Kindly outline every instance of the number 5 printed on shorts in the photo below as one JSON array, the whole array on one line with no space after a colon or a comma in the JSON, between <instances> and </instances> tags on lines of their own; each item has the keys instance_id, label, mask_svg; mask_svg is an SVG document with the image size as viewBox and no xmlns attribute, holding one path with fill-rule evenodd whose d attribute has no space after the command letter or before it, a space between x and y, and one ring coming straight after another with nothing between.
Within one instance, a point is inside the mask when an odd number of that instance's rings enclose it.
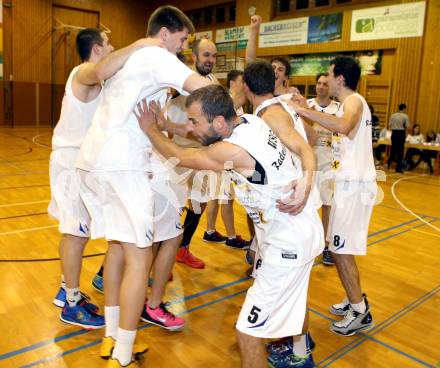
<instances>
[{"instance_id":1,"label":"number 5 printed on shorts","mask_svg":"<svg viewBox=\"0 0 440 368\"><path fill-rule=\"evenodd\" d=\"M262 322L256 325L255 324L258 320L260 316L259 314L262 310L256 306L254 305L251 309L251 310L248 317L248 322L255 325L248 327L251 328L255 328L263 326L266 322L268 318L268 317Z\"/></svg>"}]
</instances>

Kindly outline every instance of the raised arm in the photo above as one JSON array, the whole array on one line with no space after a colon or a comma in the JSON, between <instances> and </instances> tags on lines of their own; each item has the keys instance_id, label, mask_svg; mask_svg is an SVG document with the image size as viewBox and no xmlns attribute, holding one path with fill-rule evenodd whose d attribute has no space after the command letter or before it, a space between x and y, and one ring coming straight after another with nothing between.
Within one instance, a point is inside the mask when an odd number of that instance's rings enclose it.
<instances>
[{"instance_id":1,"label":"raised arm","mask_svg":"<svg viewBox=\"0 0 440 368\"><path fill-rule=\"evenodd\" d=\"M261 16L257 15L253 15L251 18L250 28L248 41L247 42L246 52L245 59L246 57L246 62L249 63L256 60L257 40L257 39L259 32L260 25L262 21L262 20Z\"/></svg>"},{"instance_id":2,"label":"raised arm","mask_svg":"<svg viewBox=\"0 0 440 368\"><path fill-rule=\"evenodd\" d=\"M80 84L87 85L95 85L113 76L125 63L131 54L141 48L148 46L153 46L157 44L157 40L144 38L134 42L130 45L119 50L112 52L98 63L85 62L81 66L75 76L75 77Z\"/></svg>"}]
</instances>

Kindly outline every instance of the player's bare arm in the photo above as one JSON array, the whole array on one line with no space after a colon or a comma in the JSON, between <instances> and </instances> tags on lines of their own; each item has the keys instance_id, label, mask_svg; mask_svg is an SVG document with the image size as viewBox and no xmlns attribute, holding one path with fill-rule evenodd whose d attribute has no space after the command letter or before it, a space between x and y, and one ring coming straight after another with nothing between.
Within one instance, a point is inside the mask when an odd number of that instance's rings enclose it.
<instances>
[{"instance_id":1,"label":"player's bare arm","mask_svg":"<svg viewBox=\"0 0 440 368\"><path fill-rule=\"evenodd\" d=\"M262 23L262 19L261 16L257 15L253 15L251 18L251 22L249 28L249 36L246 49L246 53L245 58L246 58L246 62L249 63L255 60L256 58L257 39L259 31L260 25Z\"/></svg>"},{"instance_id":2,"label":"player's bare arm","mask_svg":"<svg viewBox=\"0 0 440 368\"><path fill-rule=\"evenodd\" d=\"M184 91L191 92L197 89L213 84L219 84L195 73L191 75L185 80L183 87Z\"/></svg>"},{"instance_id":3,"label":"player's bare arm","mask_svg":"<svg viewBox=\"0 0 440 368\"><path fill-rule=\"evenodd\" d=\"M262 118L271 128L275 134L279 137L281 141L289 150L300 157L305 174L304 179L301 183L293 183L293 192L288 200L282 201L290 203L279 203L280 210L294 214L301 212L306 203L313 184L314 173L316 169L316 161L314 153L311 147L299 134L294 128L293 122L290 116L282 106L272 106L263 113Z\"/></svg>"},{"instance_id":4,"label":"player's bare arm","mask_svg":"<svg viewBox=\"0 0 440 368\"><path fill-rule=\"evenodd\" d=\"M144 47L151 46L156 46L159 40L143 38L136 41L130 45L117 51L113 51L98 63L84 62L76 74L75 79L82 85L90 86L101 83L103 81L113 76L125 63L132 53Z\"/></svg>"},{"instance_id":5,"label":"player's bare arm","mask_svg":"<svg viewBox=\"0 0 440 368\"><path fill-rule=\"evenodd\" d=\"M154 112L158 105L153 101L148 108L146 101L144 100L137 105L137 110L135 113L142 131L146 134L157 151L167 159L174 157L179 160L178 166L201 170L206 170L221 171L227 168L234 168L234 170L245 173L249 176L252 175L255 166L255 162L242 148L226 142L217 142L207 147L199 148L184 148L177 145L162 134L160 124L157 123L157 117Z\"/></svg>"},{"instance_id":6,"label":"player's bare arm","mask_svg":"<svg viewBox=\"0 0 440 368\"><path fill-rule=\"evenodd\" d=\"M350 139L355 133L355 129L357 124L361 118L363 109L362 102L357 98L352 98L348 97L344 102L344 114L342 117L338 117L328 114L323 113L307 108L301 106L295 102L288 102L295 110L298 114L318 123L332 132L344 134Z\"/></svg>"}]
</instances>

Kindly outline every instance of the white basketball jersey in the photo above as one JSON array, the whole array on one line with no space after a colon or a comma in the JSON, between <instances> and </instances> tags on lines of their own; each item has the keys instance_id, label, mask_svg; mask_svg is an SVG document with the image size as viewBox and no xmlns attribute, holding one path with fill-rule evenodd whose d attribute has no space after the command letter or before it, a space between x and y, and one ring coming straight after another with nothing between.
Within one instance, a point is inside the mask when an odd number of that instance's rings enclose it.
<instances>
[{"instance_id":1,"label":"white basketball jersey","mask_svg":"<svg viewBox=\"0 0 440 368\"><path fill-rule=\"evenodd\" d=\"M291 117L293 121L295 130L299 133L306 142L308 142L307 136L305 131L304 124L300 116L296 112L296 111L287 104L285 100L291 98L291 94L286 94L271 98L266 100L257 107L255 111L257 115L265 108L271 105L275 104L279 104L288 112ZM315 184L309 196L309 200L316 208L320 208L322 204L319 193ZM302 164L300 159L297 155L293 154L292 158L294 161L296 166L302 168Z\"/></svg>"},{"instance_id":2,"label":"white basketball jersey","mask_svg":"<svg viewBox=\"0 0 440 368\"><path fill-rule=\"evenodd\" d=\"M361 100L363 107L362 115L359 122L355 127L356 132L353 138L351 139L344 135L340 134L334 134L332 138L333 159L332 168L335 172L335 179L338 181L375 181L376 175L372 149L372 128L371 113L367 103L363 97L357 93L346 98L340 106L336 116L342 117L344 113L344 105L348 98L357 98Z\"/></svg>"},{"instance_id":3,"label":"white basketball jersey","mask_svg":"<svg viewBox=\"0 0 440 368\"><path fill-rule=\"evenodd\" d=\"M314 130L318 133L318 138L316 142L314 147L317 158L317 165L318 171L327 171L330 169L331 163L333 159L332 144L332 137L333 133L329 130L325 128L320 125L315 123L313 126ZM332 100L328 106L322 106L318 104L315 98L307 99L307 103L309 107L319 112L323 112L332 115L336 115L339 108L339 103Z\"/></svg>"},{"instance_id":4,"label":"white basketball jersey","mask_svg":"<svg viewBox=\"0 0 440 368\"><path fill-rule=\"evenodd\" d=\"M289 114L293 120L295 130L307 141L307 135L306 135L303 123L300 117L283 99L291 97L288 95L280 95L266 100L259 105L255 110L255 114L258 115L264 109L271 105L280 104ZM302 169L301 161L297 155L293 154L292 157L294 161L296 166Z\"/></svg>"},{"instance_id":5,"label":"white basketball jersey","mask_svg":"<svg viewBox=\"0 0 440 368\"><path fill-rule=\"evenodd\" d=\"M52 149L67 148L75 148L79 149L90 126L92 121L92 119L101 98L102 92L93 100L89 102L83 102L74 96L72 88L72 80L80 66L76 66L70 74L65 87L65 92L62 103L60 118L54 130L52 140Z\"/></svg>"},{"instance_id":6,"label":"white basketball jersey","mask_svg":"<svg viewBox=\"0 0 440 368\"><path fill-rule=\"evenodd\" d=\"M303 174L301 168L295 164L294 154L290 153L264 121L255 115L243 114L242 123L236 126L230 137L223 140L240 147L247 151L256 161L255 173L249 179L234 170L229 171L233 182L236 196L254 222L258 240L259 253L263 261L277 265L286 266L301 266L310 261L322 251L323 241L323 233L322 226L317 212L312 205L308 203L300 214L293 216L280 212L276 206L277 200L287 195L286 191L294 180L301 178Z\"/></svg>"}]
</instances>

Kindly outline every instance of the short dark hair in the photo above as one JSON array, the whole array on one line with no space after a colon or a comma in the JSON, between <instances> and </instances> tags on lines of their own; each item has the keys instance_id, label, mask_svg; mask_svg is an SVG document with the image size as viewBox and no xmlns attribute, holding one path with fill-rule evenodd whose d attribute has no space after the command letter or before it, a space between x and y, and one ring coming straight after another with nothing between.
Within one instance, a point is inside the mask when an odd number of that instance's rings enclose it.
<instances>
[{"instance_id":1,"label":"short dark hair","mask_svg":"<svg viewBox=\"0 0 440 368\"><path fill-rule=\"evenodd\" d=\"M150 17L148 23L147 36L153 36L157 34L162 27L166 27L171 33L182 31L185 27L190 34L194 33L194 26L190 20L182 11L175 7L169 5L165 5L160 7L156 9Z\"/></svg>"},{"instance_id":2,"label":"short dark hair","mask_svg":"<svg viewBox=\"0 0 440 368\"><path fill-rule=\"evenodd\" d=\"M186 108L190 107L193 103L197 102L201 103L202 111L209 122L212 122L216 116L223 116L227 122L237 117L232 99L227 89L220 85L210 85L205 87L197 89L188 96L185 103Z\"/></svg>"},{"instance_id":3,"label":"short dark hair","mask_svg":"<svg viewBox=\"0 0 440 368\"><path fill-rule=\"evenodd\" d=\"M231 81L235 81L239 76L244 74L244 72L239 70L232 70L227 73L227 87L229 90Z\"/></svg>"},{"instance_id":4,"label":"short dark hair","mask_svg":"<svg viewBox=\"0 0 440 368\"><path fill-rule=\"evenodd\" d=\"M271 64L266 61L262 60L258 60L250 63L245 67L243 79L251 92L256 95L264 95L270 93L274 94L275 84L275 74Z\"/></svg>"},{"instance_id":5,"label":"short dark hair","mask_svg":"<svg viewBox=\"0 0 440 368\"><path fill-rule=\"evenodd\" d=\"M399 104L398 109L399 107L399 111L402 111L407 108L406 104L402 103L403 104Z\"/></svg>"},{"instance_id":6,"label":"short dark hair","mask_svg":"<svg viewBox=\"0 0 440 368\"><path fill-rule=\"evenodd\" d=\"M353 91L356 90L361 74L361 70L359 65L357 61L353 57L349 56L336 56L329 64L334 66L333 72L335 77L342 75L344 78L345 86Z\"/></svg>"},{"instance_id":7,"label":"short dark hair","mask_svg":"<svg viewBox=\"0 0 440 368\"><path fill-rule=\"evenodd\" d=\"M326 72L320 72L322 73L318 73L316 76L316 81L317 83L319 79L323 76L327 77L328 75L328 73Z\"/></svg>"},{"instance_id":8,"label":"short dark hair","mask_svg":"<svg viewBox=\"0 0 440 368\"><path fill-rule=\"evenodd\" d=\"M272 65L272 62L279 62L283 64L285 68L285 75L288 77L290 77L291 73L291 67L290 63L288 59L284 57L274 57L270 62Z\"/></svg>"},{"instance_id":9,"label":"short dark hair","mask_svg":"<svg viewBox=\"0 0 440 368\"><path fill-rule=\"evenodd\" d=\"M87 61L90 59L92 48L96 44L103 46L103 38L101 34L102 31L96 28L87 28L80 30L76 38L76 45L77 51L80 57L81 61Z\"/></svg>"}]
</instances>

